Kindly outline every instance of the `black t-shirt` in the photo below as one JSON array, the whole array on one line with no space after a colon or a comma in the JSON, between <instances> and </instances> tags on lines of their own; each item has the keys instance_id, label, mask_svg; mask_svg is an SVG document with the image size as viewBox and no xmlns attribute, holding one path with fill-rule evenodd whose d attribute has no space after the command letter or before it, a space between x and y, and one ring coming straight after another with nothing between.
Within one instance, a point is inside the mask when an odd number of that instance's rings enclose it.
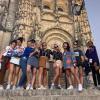
<instances>
[{"instance_id":1,"label":"black t-shirt","mask_svg":"<svg viewBox=\"0 0 100 100\"><path fill-rule=\"evenodd\" d=\"M40 49L40 56L45 56L49 58L50 58L50 56L52 53L53 52L49 49L43 50L45 49Z\"/></svg>"},{"instance_id":2,"label":"black t-shirt","mask_svg":"<svg viewBox=\"0 0 100 100\"><path fill-rule=\"evenodd\" d=\"M81 56L84 56L83 52L81 50L77 49L75 50L74 51L74 52L77 64L81 64L82 62Z\"/></svg>"},{"instance_id":3,"label":"black t-shirt","mask_svg":"<svg viewBox=\"0 0 100 100\"><path fill-rule=\"evenodd\" d=\"M62 52L58 51L53 51L52 53L54 61L55 60L62 60Z\"/></svg>"},{"instance_id":4,"label":"black t-shirt","mask_svg":"<svg viewBox=\"0 0 100 100\"><path fill-rule=\"evenodd\" d=\"M32 48L34 49L31 51L35 53L31 56L33 56L37 58L39 58L39 54L37 50L36 52L36 48Z\"/></svg>"}]
</instances>

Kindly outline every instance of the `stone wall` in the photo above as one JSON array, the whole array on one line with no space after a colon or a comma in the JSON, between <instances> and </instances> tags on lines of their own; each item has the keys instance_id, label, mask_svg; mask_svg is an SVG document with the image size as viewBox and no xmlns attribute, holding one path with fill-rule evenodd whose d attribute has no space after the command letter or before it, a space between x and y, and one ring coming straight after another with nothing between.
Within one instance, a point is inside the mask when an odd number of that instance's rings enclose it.
<instances>
[{"instance_id":1,"label":"stone wall","mask_svg":"<svg viewBox=\"0 0 100 100\"><path fill-rule=\"evenodd\" d=\"M5 46L9 45L10 40L11 36L11 33L10 32L6 32L0 31L0 50L1 50L5 48Z\"/></svg>"}]
</instances>

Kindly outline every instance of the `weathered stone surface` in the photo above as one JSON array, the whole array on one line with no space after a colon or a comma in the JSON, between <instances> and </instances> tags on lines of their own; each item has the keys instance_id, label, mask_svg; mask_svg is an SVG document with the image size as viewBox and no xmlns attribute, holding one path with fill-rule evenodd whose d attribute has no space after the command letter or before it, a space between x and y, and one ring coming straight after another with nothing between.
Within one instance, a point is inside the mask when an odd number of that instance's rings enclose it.
<instances>
[{"instance_id":1,"label":"weathered stone surface","mask_svg":"<svg viewBox=\"0 0 100 100\"><path fill-rule=\"evenodd\" d=\"M87 14L86 9L82 10L80 16L74 16L73 18L71 11L72 10L71 3L72 5L71 0L6 0L8 4L8 6L5 13L3 10L3 12L5 17L4 25L2 25L6 27L6 31L8 32L8 30L13 32L13 35L9 37L8 36L8 41L11 37L14 38L18 36L20 37L24 37L26 41L31 37L31 38L35 37L36 40L41 41L41 40L47 42L47 46L48 48L52 48L52 45L56 43L60 46L61 50L63 42L67 41L68 42L72 45L74 40L77 39L81 42L80 43L82 42L83 47L85 50L86 43L90 38L90 41L92 37L91 34L90 26L88 22ZM80 1L82 2L83 0L75 0L76 3L80 5L81 5ZM3 45L3 47L5 46L2 41L1 43L0 41L0 46ZM6 1L4 0L0 0L1 1ZM26 43L25 41L24 46L25 44ZM5 5L4 3L3 5ZM5 42L7 41L3 41ZM57 8L59 9L56 9Z\"/></svg>"},{"instance_id":2,"label":"weathered stone surface","mask_svg":"<svg viewBox=\"0 0 100 100\"><path fill-rule=\"evenodd\" d=\"M84 88L83 92L79 92L75 89L76 90L70 90L70 91L63 89L65 90L33 90L29 91L23 90L16 90L14 91L10 90L6 90L0 91L0 100L100 100L100 91L95 89L91 89L85 90Z\"/></svg>"},{"instance_id":3,"label":"weathered stone surface","mask_svg":"<svg viewBox=\"0 0 100 100\"><path fill-rule=\"evenodd\" d=\"M50 97L46 96L34 97L21 97L17 96L19 97L14 98L16 97L4 97L6 98L2 97L1 96L0 100L100 100L100 96L86 96L88 97L83 96L79 97L81 96L62 96L64 97L60 96L48 96Z\"/></svg>"}]
</instances>

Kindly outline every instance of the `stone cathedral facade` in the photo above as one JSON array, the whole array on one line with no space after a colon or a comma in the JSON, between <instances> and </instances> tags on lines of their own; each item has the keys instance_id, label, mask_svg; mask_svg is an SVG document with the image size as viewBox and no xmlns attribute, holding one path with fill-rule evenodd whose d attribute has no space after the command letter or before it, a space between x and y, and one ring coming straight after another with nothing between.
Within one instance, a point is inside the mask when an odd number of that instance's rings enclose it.
<instances>
[{"instance_id":1,"label":"stone cathedral facade","mask_svg":"<svg viewBox=\"0 0 100 100\"><path fill-rule=\"evenodd\" d=\"M91 32L88 20L87 13L85 7L81 10L80 14L78 15L73 14L72 11L73 1L75 4L82 5L82 0L0 0L0 49L4 48L5 46L9 44L9 41L18 37L24 37L26 42L28 39L35 38L38 42L43 41L47 42L48 47L51 48L54 43L56 43L60 46L62 46L62 44L64 41L68 41L71 45L72 46L74 41L79 39L81 47L85 47L87 41L92 39Z\"/></svg>"}]
</instances>

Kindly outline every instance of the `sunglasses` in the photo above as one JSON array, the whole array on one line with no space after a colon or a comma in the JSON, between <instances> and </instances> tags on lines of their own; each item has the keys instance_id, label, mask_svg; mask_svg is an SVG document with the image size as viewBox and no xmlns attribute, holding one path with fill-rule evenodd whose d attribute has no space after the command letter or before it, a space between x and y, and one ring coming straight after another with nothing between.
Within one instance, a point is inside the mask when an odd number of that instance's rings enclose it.
<instances>
[{"instance_id":1,"label":"sunglasses","mask_svg":"<svg viewBox=\"0 0 100 100\"><path fill-rule=\"evenodd\" d=\"M58 46L54 46L54 48L58 48Z\"/></svg>"},{"instance_id":2,"label":"sunglasses","mask_svg":"<svg viewBox=\"0 0 100 100\"><path fill-rule=\"evenodd\" d=\"M63 47L68 47L65 45L63 45Z\"/></svg>"},{"instance_id":3,"label":"sunglasses","mask_svg":"<svg viewBox=\"0 0 100 100\"><path fill-rule=\"evenodd\" d=\"M46 45L41 45L44 46L48 46Z\"/></svg>"}]
</instances>

